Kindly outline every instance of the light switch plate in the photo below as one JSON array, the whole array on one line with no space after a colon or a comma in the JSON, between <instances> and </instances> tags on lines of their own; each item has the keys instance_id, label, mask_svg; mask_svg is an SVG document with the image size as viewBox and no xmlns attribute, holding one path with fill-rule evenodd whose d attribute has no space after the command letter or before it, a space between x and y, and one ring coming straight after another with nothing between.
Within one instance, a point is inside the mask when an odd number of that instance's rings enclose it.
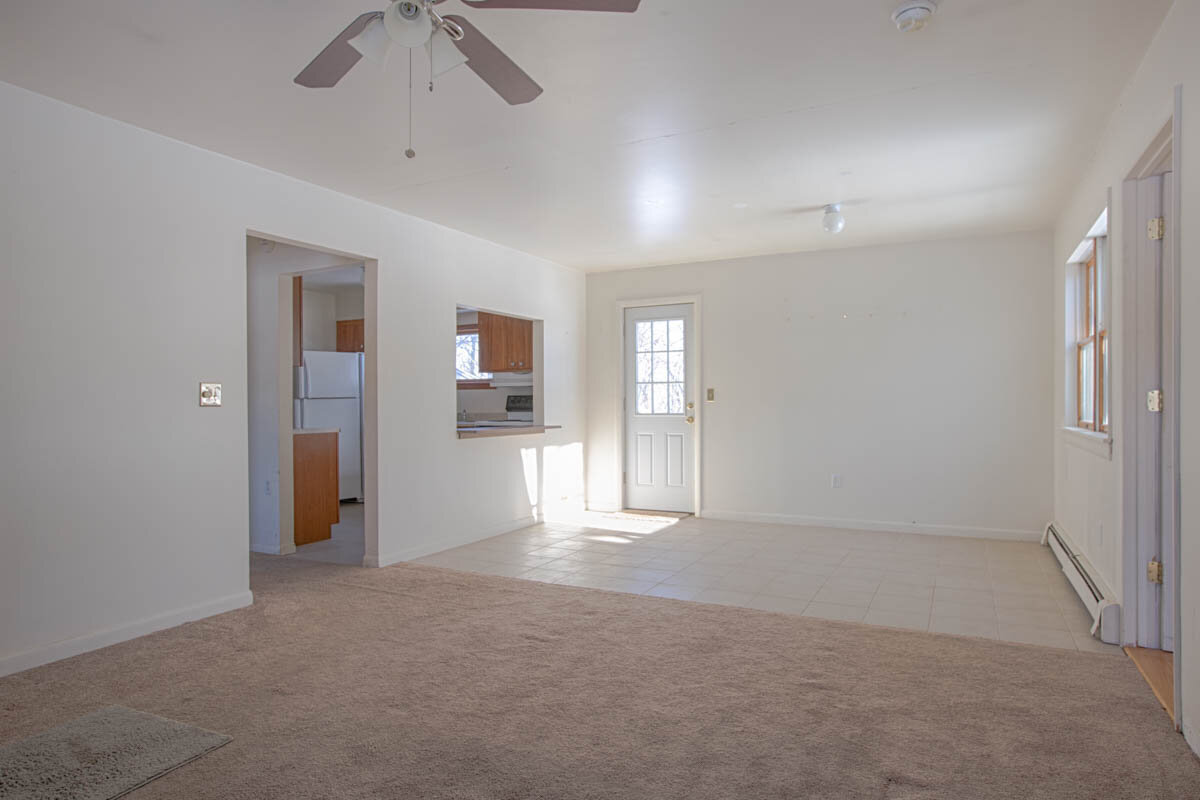
<instances>
[{"instance_id":1,"label":"light switch plate","mask_svg":"<svg viewBox=\"0 0 1200 800\"><path fill-rule=\"evenodd\" d=\"M706 401L709 402L715 402L715 388L707 388Z\"/></svg>"},{"instance_id":2,"label":"light switch plate","mask_svg":"<svg viewBox=\"0 0 1200 800\"><path fill-rule=\"evenodd\" d=\"M199 402L201 407L221 407L221 388L223 386L219 383L200 383L200 398Z\"/></svg>"}]
</instances>

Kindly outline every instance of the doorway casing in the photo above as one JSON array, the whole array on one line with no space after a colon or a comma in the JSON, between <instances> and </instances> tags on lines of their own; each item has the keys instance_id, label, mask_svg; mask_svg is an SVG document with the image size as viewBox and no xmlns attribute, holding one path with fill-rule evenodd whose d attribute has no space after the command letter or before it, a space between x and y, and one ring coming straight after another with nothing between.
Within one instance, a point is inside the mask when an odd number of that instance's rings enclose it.
<instances>
[{"instance_id":1,"label":"doorway casing","mask_svg":"<svg viewBox=\"0 0 1200 800\"><path fill-rule=\"evenodd\" d=\"M365 496L364 513L364 566L379 566L378 507L378 440L377 319L378 259L248 229L246 236L358 261L363 264L364 304L364 380L367 386L363 399L363 491ZM295 552L294 540L292 447L293 385L293 337L298 334L293 328L293 299L292 278L305 275L305 271L279 275L277 330L276 375L278 405L277 414L277 432L279 467L279 551L281 555Z\"/></svg>"}]
</instances>

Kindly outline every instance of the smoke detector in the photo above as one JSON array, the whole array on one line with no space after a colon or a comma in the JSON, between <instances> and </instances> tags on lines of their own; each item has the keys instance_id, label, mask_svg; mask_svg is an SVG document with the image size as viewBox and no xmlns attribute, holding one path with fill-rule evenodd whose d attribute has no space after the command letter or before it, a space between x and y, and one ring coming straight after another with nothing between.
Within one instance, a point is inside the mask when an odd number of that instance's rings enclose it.
<instances>
[{"instance_id":1,"label":"smoke detector","mask_svg":"<svg viewBox=\"0 0 1200 800\"><path fill-rule=\"evenodd\" d=\"M905 33L919 31L927 25L937 10L936 0L904 0L893 13L892 18L898 29Z\"/></svg>"}]
</instances>

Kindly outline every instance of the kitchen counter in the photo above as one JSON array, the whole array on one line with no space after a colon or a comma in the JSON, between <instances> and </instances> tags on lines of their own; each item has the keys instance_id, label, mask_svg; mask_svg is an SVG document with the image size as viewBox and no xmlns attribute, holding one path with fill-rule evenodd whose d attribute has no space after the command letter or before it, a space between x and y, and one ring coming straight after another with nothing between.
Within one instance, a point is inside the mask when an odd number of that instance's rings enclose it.
<instances>
[{"instance_id":1,"label":"kitchen counter","mask_svg":"<svg viewBox=\"0 0 1200 800\"><path fill-rule=\"evenodd\" d=\"M341 429L335 428L311 428L307 429L293 429L293 435L311 435L320 434L339 433Z\"/></svg>"},{"instance_id":2,"label":"kitchen counter","mask_svg":"<svg viewBox=\"0 0 1200 800\"><path fill-rule=\"evenodd\" d=\"M494 426L483 426L459 425L456 430L458 439L481 438L537 434L542 434L549 430L562 429L560 425L536 425L532 423L527 425L498 427Z\"/></svg>"}]
</instances>

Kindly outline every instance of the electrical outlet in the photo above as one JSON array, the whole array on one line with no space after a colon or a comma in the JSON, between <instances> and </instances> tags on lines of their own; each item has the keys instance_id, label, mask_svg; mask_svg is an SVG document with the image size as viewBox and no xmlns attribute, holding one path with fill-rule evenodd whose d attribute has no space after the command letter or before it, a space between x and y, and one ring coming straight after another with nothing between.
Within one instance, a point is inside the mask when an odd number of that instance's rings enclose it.
<instances>
[{"instance_id":1,"label":"electrical outlet","mask_svg":"<svg viewBox=\"0 0 1200 800\"><path fill-rule=\"evenodd\" d=\"M838 489L842 488L843 482L842 475L838 474L831 474L830 484L832 489Z\"/></svg>"}]
</instances>

